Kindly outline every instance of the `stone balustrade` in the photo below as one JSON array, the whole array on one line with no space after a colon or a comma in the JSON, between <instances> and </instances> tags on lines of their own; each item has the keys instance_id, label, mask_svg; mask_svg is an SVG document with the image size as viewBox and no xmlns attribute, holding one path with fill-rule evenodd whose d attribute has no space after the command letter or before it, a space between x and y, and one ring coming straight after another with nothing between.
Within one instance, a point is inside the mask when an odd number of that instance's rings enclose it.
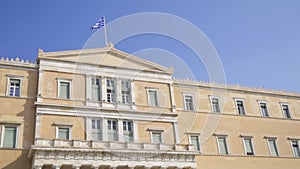
<instances>
[{"instance_id":1,"label":"stone balustrade","mask_svg":"<svg viewBox=\"0 0 300 169\"><path fill-rule=\"evenodd\" d=\"M119 142L97 141L87 141L71 140L49 139L41 139L39 138L35 140L35 147L51 147L56 148L54 147L60 148L58 147L71 148L83 148L92 149L113 150L143 150L162 151L195 151L194 146L192 145L167 144L142 143L132 142Z\"/></svg>"}]
</instances>

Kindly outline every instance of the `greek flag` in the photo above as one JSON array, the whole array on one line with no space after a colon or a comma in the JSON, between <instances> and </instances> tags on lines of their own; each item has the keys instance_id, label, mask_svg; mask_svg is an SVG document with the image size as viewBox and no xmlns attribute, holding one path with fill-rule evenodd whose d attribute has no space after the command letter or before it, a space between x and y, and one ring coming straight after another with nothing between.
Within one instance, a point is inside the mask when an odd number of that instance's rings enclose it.
<instances>
[{"instance_id":1,"label":"greek flag","mask_svg":"<svg viewBox=\"0 0 300 169\"><path fill-rule=\"evenodd\" d=\"M96 30L104 26L105 24L105 22L104 17L102 17L98 20L100 21L98 21L94 24L95 25L91 27L92 30Z\"/></svg>"}]
</instances>

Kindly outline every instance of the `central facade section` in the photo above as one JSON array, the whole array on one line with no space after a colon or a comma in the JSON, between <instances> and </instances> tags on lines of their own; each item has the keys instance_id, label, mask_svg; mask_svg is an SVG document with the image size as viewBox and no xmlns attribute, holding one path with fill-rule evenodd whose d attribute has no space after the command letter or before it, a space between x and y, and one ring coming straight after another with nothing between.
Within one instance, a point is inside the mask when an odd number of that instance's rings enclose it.
<instances>
[{"instance_id":1,"label":"central facade section","mask_svg":"<svg viewBox=\"0 0 300 169\"><path fill-rule=\"evenodd\" d=\"M109 46L102 49L90 49L82 51L47 52L39 51L38 61L39 65L38 96L36 104L36 116L35 143L30 154L33 158L33 168L97 168L102 167L141 168L158 168L163 167L196 168L195 155L200 153L191 145L179 145L179 138L177 118L172 77L172 70L127 54Z\"/></svg>"}]
</instances>

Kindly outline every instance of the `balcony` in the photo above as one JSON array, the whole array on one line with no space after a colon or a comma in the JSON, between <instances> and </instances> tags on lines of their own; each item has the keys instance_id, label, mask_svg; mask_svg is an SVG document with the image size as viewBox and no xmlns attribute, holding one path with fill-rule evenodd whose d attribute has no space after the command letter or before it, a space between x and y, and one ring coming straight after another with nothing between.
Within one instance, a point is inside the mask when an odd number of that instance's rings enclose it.
<instances>
[{"instance_id":1,"label":"balcony","mask_svg":"<svg viewBox=\"0 0 300 169\"><path fill-rule=\"evenodd\" d=\"M101 166L113 166L117 164L115 167L124 166L133 166L133 168L143 166L142 168L155 167L160 166L158 167L196 168L195 156L200 153L194 150L193 145L178 145L145 143L123 142L86 141L70 140L48 139L36 139L35 142L31 149L30 156L33 156L33 167L42 168L42 167L54 164L59 166L70 165L70 164L78 166L96 166L101 168Z\"/></svg>"}]
</instances>

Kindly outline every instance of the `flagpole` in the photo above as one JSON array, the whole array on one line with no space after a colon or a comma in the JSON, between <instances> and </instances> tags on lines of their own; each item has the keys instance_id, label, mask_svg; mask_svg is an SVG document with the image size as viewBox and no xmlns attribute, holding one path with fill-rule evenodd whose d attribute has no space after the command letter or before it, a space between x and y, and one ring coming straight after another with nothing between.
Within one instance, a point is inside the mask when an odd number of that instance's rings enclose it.
<instances>
[{"instance_id":1,"label":"flagpole","mask_svg":"<svg viewBox=\"0 0 300 169\"><path fill-rule=\"evenodd\" d=\"M108 46L107 36L106 27L106 20L104 15L103 14L104 24L104 33L105 41L105 45Z\"/></svg>"}]
</instances>

